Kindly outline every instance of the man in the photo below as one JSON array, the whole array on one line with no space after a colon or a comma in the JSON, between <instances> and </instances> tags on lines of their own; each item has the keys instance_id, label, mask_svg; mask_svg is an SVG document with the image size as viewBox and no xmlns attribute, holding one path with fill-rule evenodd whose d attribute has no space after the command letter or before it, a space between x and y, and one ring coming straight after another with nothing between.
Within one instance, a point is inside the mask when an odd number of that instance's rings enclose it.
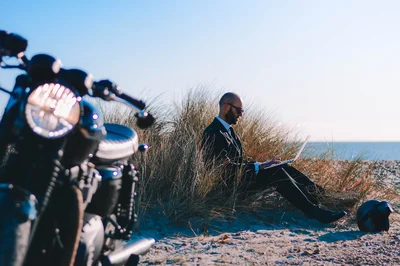
<instances>
[{"instance_id":1,"label":"man","mask_svg":"<svg viewBox=\"0 0 400 266\"><path fill-rule=\"evenodd\" d=\"M263 162L249 162L245 160L241 143L233 130L232 125L236 125L244 112L242 100L237 94L229 92L222 96L219 103L219 114L209 126L205 129L202 139L202 146L205 148L208 159L216 159L223 162L227 165L228 174L228 178L231 182L227 184L232 184L232 180L239 171L244 172L245 182L248 181L250 187L262 190L272 186L291 203L301 210L304 214L310 218L315 219L323 223L331 223L345 216L347 212L341 211L332 211L320 207L316 195L318 190L324 190L315 184L305 175L293 167L286 165L268 169L265 168L281 162L276 158Z\"/></svg>"}]
</instances>

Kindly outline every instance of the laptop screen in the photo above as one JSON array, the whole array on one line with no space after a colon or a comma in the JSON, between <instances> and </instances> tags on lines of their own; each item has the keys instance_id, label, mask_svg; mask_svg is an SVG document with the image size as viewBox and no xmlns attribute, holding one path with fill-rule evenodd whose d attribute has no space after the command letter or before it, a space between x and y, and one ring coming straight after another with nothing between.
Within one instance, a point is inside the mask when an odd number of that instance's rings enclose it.
<instances>
[{"instance_id":1,"label":"laptop screen","mask_svg":"<svg viewBox=\"0 0 400 266\"><path fill-rule=\"evenodd\" d=\"M302 145L295 157L294 160L297 160L300 156L308 141L309 137L310 136L308 136Z\"/></svg>"}]
</instances>

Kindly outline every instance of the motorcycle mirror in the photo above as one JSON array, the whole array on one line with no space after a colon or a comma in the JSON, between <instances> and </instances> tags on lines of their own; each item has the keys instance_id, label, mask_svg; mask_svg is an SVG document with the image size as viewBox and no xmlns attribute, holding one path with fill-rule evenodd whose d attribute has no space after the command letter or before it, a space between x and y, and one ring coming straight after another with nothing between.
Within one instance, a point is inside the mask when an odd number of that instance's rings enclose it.
<instances>
[{"instance_id":1,"label":"motorcycle mirror","mask_svg":"<svg viewBox=\"0 0 400 266\"><path fill-rule=\"evenodd\" d=\"M152 115L146 112L138 114L135 115L135 116L137 119L137 123L136 123L139 128L144 129L148 128L154 123L155 119L156 118Z\"/></svg>"}]
</instances>

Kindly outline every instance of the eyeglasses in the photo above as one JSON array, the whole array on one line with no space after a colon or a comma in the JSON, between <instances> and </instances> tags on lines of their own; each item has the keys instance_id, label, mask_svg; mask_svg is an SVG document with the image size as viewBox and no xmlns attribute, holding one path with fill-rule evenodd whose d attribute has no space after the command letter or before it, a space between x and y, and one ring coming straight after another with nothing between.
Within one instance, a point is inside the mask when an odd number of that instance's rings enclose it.
<instances>
[{"instance_id":1,"label":"eyeglasses","mask_svg":"<svg viewBox=\"0 0 400 266\"><path fill-rule=\"evenodd\" d=\"M244 109L243 109L240 107L238 107L230 103L225 103L236 109L237 112L243 114L244 113Z\"/></svg>"}]
</instances>

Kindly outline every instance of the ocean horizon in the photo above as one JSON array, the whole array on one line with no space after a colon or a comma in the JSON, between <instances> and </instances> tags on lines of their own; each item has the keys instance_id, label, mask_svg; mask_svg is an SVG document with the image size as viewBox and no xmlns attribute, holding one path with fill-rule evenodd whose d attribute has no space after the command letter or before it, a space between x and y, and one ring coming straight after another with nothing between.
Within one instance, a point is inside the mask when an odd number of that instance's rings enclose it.
<instances>
[{"instance_id":1,"label":"ocean horizon","mask_svg":"<svg viewBox=\"0 0 400 266\"><path fill-rule=\"evenodd\" d=\"M317 157L325 153L328 153L330 158L337 159L350 160L354 160L360 158L363 160L400 160L400 142L330 142L325 142L311 141L307 143L307 144L303 152L302 157L305 158L312 158Z\"/></svg>"}]
</instances>

